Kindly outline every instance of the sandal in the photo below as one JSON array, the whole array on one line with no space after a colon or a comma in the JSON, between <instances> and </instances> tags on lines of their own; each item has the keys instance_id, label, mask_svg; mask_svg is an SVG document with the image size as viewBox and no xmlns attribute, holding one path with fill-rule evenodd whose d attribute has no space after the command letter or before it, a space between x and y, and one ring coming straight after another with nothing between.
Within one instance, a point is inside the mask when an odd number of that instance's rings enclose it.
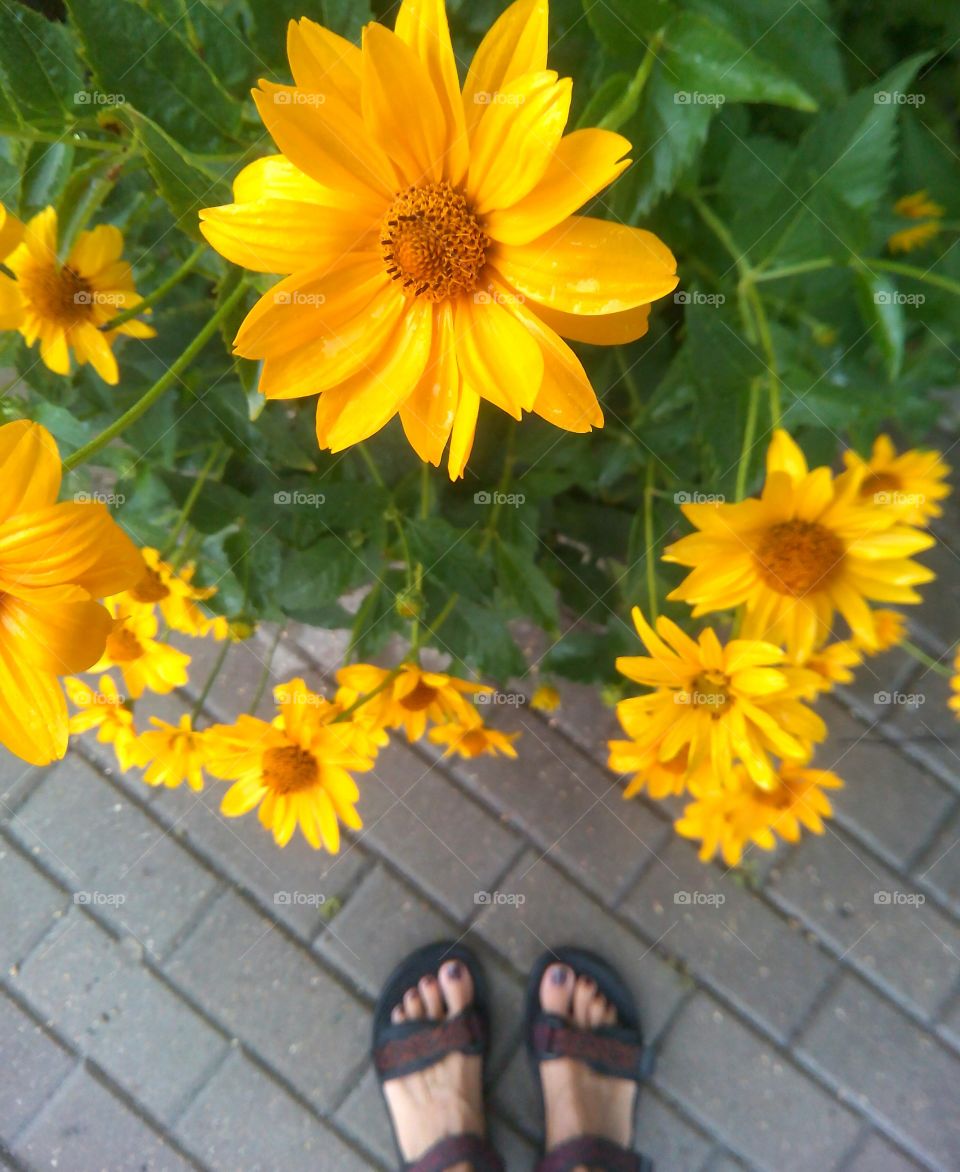
<instances>
[{"instance_id":1,"label":"sandal","mask_svg":"<svg viewBox=\"0 0 960 1172\"><path fill-rule=\"evenodd\" d=\"M401 962L385 983L375 1009L373 1023L373 1063L380 1084L432 1066L452 1052L486 1055L489 1038L489 1021L485 977L477 959L467 947L451 942L441 942L418 949ZM465 1010L443 1021L420 1020L395 1024L391 1021L392 1009L401 1002L405 991L416 986L421 977L436 973L442 964L456 959L469 970L474 986L473 1002ZM402 1172L440 1172L465 1161L477 1172L504 1172L503 1162L486 1138L475 1134L444 1137L411 1163L401 1161ZM393 1131L399 1152L399 1137Z\"/></svg>"},{"instance_id":2,"label":"sandal","mask_svg":"<svg viewBox=\"0 0 960 1172\"><path fill-rule=\"evenodd\" d=\"M541 1108L545 1112L539 1068L541 1062L554 1058L567 1058L582 1062L599 1073L622 1079L631 1079L639 1085L651 1075L654 1063L654 1051L644 1045L636 1003L632 993L617 971L607 962L592 952L573 947L560 947L543 954L534 965L529 978L525 1000L524 1023L527 1050L541 1098ZM560 1016L545 1012L540 1003L540 985L546 969L553 964L565 964L578 976L592 977L601 994L616 1008L618 1024L587 1029L577 1028ZM623 1147L606 1137L586 1135L570 1139L542 1156L536 1172L568 1172L580 1166L602 1169L606 1172L653 1172L652 1160L631 1150Z\"/></svg>"}]
</instances>

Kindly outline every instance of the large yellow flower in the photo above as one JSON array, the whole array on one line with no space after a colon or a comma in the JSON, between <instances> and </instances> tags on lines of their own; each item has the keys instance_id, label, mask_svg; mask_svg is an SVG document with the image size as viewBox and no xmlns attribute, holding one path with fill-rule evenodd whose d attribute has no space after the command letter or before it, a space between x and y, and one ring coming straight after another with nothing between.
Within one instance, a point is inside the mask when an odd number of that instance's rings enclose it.
<instances>
[{"instance_id":1,"label":"large yellow flower","mask_svg":"<svg viewBox=\"0 0 960 1172\"><path fill-rule=\"evenodd\" d=\"M950 495L950 486L945 482L950 470L939 451L915 449L898 454L889 435L877 436L869 461L864 461L853 449L843 453L847 468L863 470L860 492L860 498L893 511L903 523L924 526L933 518L942 516L942 509L937 502Z\"/></svg>"},{"instance_id":2,"label":"large yellow flower","mask_svg":"<svg viewBox=\"0 0 960 1172\"><path fill-rule=\"evenodd\" d=\"M141 338L154 337L155 331L143 321L132 319L107 332L101 328L119 313L140 303L129 264L121 259L123 236L117 227L105 224L79 234L64 264L59 262L57 250L57 212L50 206L23 225L7 212L0 236L6 247L20 237L10 254L0 258L17 280L0 273L0 329L17 329L31 346L39 339L41 359L53 373L69 375L71 350L80 366L89 362L108 384L118 383L118 367L110 345L118 334Z\"/></svg>"},{"instance_id":3,"label":"large yellow flower","mask_svg":"<svg viewBox=\"0 0 960 1172\"><path fill-rule=\"evenodd\" d=\"M106 601L115 620L107 638L103 656L94 670L101 670L113 667L119 668L130 696L137 700L146 689L159 694L166 694L187 684L191 656L157 639L158 621L152 607L130 606L122 599L113 598Z\"/></svg>"},{"instance_id":4,"label":"large yellow flower","mask_svg":"<svg viewBox=\"0 0 960 1172\"><path fill-rule=\"evenodd\" d=\"M25 420L0 426L0 742L31 764L45 764L65 754L68 736L67 708L57 676L87 670L101 655L112 624L110 613L95 600L131 585L143 572L143 563L137 550L100 503L56 502L61 482L61 464L55 440L45 428Z\"/></svg>"},{"instance_id":5,"label":"large yellow flower","mask_svg":"<svg viewBox=\"0 0 960 1172\"><path fill-rule=\"evenodd\" d=\"M383 728L403 728L410 741L420 740L429 722L440 724L454 721L466 724L477 719L475 710L465 697L472 694L489 695L493 689L441 673L426 671L410 663L392 670L368 664L349 665L339 670L336 677L339 686L335 700L341 708L348 708L363 696L371 696L357 710L357 721Z\"/></svg>"},{"instance_id":6,"label":"large yellow flower","mask_svg":"<svg viewBox=\"0 0 960 1172\"><path fill-rule=\"evenodd\" d=\"M630 142L607 130L583 129L564 136L572 84L547 68L547 1L517 0L493 25L477 51L461 89L442 0L402 0L393 32L374 22L364 28L361 49L307 19L289 25L288 51L294 86L261 81L254 95L260 115L282 153L246 166L234 182L235 203L201 212L204 236L224 257L251 270L287 276L253 308L236 337L236 353L264 362L260 389L270 399L320 394L316 423L319 446L336 452L373 434L398 413L408 439L420 458L438 465L448 440L450 477L462 475L472 444L481 398L516 417L530 410L562 428L580 433L602 424L602 414L586 373L562 337L607 345L643 335L651 302L676 287L675 260L667 248L650 232L573 213L625 169Z\"/></svg>"},{"instance_id":7,"label":"large yellow flower","mask_svg":"<svg viewBox=\"0 0 960 1172\"><path fill-rule=\"evenodd\" d=\"M664 560L694 568L681 585L668 596L694 605L694 617L746 604L746 619L741 632L746 637L785 642L792 654L804 657L830 636L833 617L838 610L861 646L870 651L877 643L873 616L866 600L912 603L921 601L913 586L933 579L933 573L910 558L935 543L931 536L900 523L896 513L859 500L863 469L853 469L836 478L826 466L810 471L800 449L784 430L776 431L768 452L766 481L760 498L733 504L686 504L681 510L700 532L681 539L666 549Z\"/></svg>"},{"instance_id":8,"label":"large yellow flower","mask_svg":"<svg viewBox=\"0 0 960 1172\"><path fill-rule=\"evenodd\" d=\"M124 697L120 695L112 676L105 674L100 676L95 689L86 681L73 677L66 678L64 682L70 701L79 710L69 717L69 730L71 734L79 734L96 728L98 742L113 745L120 769L125 772L132 766L140 763L140 744L135 730L133 714Z\"/></svg>"},{"instance_id":9,"label":"large yellow flower","mask_svg":"<svg viewBox=\"0 0 960 1172\"><path fill-rule=\"evenodd\" d=\"M279 846L287 845L298 824L310 845L337 853L340 842L339 822L354 830L363 827L355 806L360 794L350 772L372 769L373 759L368 732L350 720L336 720L342 710L309 690L302 679L295 679L275 689L280 714L271 723L245 714L232 725L217 725L205 731L207 769L213 776L235 781L222 799L221 810L228 817L239 816L258 806L260 823L270 830Z\"/></svg>"},{"instance_id":10,"label":"large yellow flower","mask_svg":"<svg viewBox=\"0 0 960 1172\"><path fill-rule=\"evenodd\" d=\"M619 657L616 668L628 678L655 690L650 693L619 702L616 714L635 747L641 770L646 762L670 763L686 750L688 774L693 774L708 761L713 775L722 781L730 775L735 763L740 760L757 786L771 788L776 784L771 755L795 761L808 759L811 742L822 740L827 731L821 719L802 702L817 693L817 675L796 667L783 666L784 654L780 648L762 641L735 639L723 646L711 627L701 631L696 642L671 621L660 615L653 630L635 606L632 617L650 657ZM623 743L613 742L614 761L623 761Z\"/></svg>"}]
</instances>

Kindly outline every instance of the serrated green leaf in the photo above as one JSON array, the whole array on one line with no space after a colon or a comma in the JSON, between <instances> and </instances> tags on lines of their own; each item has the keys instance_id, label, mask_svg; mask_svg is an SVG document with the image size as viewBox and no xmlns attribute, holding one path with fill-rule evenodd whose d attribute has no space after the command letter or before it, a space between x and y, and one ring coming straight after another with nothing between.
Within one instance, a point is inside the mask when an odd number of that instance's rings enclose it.
<instances>
[{"instance_id":1,"label":"serrated green leaf","mask_svg":"<svg viewBox=\"0 0 960 1172\"><path fill-rule=\"evenodd\" d=\"M559 621L556 598L556 589L528 552L514 544L502 540L497 542L498 583L507 595L513 598L524 613L549 629L555 629Z\"/></svg>"},{"instance_id":2,"label":"serrated green leaf","mask_svg":"<svg viewBox=\"0 0 960 1172\"><path fill-rule=\"evenodd\" d=\"M8 119L4 106L15 112L17 120L10 129L21 123L44 129L58 130L75 119L76 111L72 97L83 84L83 74L78 64L70 36L62 25L48 20L16 0L6 0L0 7L0 85L6 102L0 104L0 116Z\"/></svg>"},{"instance_id":3,"label":"serrated green leaf","mask_svg":"<svg viewBox=\"0 0 960 1172\"><path fill-rule=\"evenodd\" d=\"M470 544L467 532L459 531L440 517L403 521L413 559L423 564L426 573L448 588L464 597L481 600L489 598L492 590L492 577L489 562L480 557Z\"/></svg>"},{"instance_id":4,"label":"serrated green leaf","mask_svg":"<svg viewBox=\"0 0 960 1172\"><path fill-rule=\"evenodd\" d=\"M23 216L29 216L58 201L69 180L75 153L74 147L66 143L50 143L34 142L29 148L23 172L20 196L20 209Z\"/></svg>"},{"instance_id":5,"label":"serrated green leaf","mask_svg":"<svg viewBox=\"0 0 960 1172\"><path fill-rule=\"evenodd\" d=\"M899 377L903 361L906 333L903 296L890 276L858 268L855 272L859 304L862 318L879 346L883 355L888 378L892 382Z\"/></svg>"},{"instance_id":6,"label":"serrated green leaf","mask_svg":"<svg viewBox=\"0 0 960 1172\"><path fill-rule=\"evenodd\" d=\"M672 11L670 0L583 0L583 7L591 28L606 52L615 58L635 60L638 64L646 48L646 44L671 17Z\"/></svg>"}]
</instances>

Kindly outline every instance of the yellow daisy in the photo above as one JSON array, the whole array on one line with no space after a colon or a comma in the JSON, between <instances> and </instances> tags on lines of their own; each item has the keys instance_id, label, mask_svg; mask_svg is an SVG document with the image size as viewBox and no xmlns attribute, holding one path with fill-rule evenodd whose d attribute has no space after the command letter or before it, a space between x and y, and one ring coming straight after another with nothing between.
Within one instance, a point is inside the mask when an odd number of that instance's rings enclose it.
<instances>
[{"instance_id":1,"label":"yellow daisy","mask_svg":"<svg viewBox=\"0 0 960 1172\"><path fill-rule=\"evenodd\" d=\"M945 213L944 207L930 198L925 189L900 197L894 204L894 213L909 219L942 218Z\"/></svg>"},{"instance_id":2,"label":"yellow daisy","mask_svg":"<svg viewBox=\"0 0 960 1172\"><path fill-rule=\"evenodd\" d=\"M813 652L802 661L801 665L821 677L821 688L825 691L830 690L834 684L850 684L854 678L854 670L862 661L862 653L854 641L835 641Z\"/></svg>"},{"instance_id":3,"label":"yellow daisy","mask_svg":"<svg viewBox=\"0 0 960 1172\"><path fill-rule=\"evenodd\" d=\"M953 664L956 674L950 678L950 686L953 694L948 701L948 706L960 716L960 647L958 647Z\"/></svg>"},{"instance_id":4,"label":"yellow daisy","mask_svg":"<svg viewBox=\"0 0 960 1172\"><path fill-rule=\"evenodd\" d=\"M150 718L155 728L140 735L138 739L138 764L147 768L143 779L148 785L176 788L186 781L192 790L198 792L203 789L203 766L205 759L205 733L193 729L191 714L183 714L177 726L156 717Z\"/></svg>"},{"instance_id":5,"label":"yellow daisy","mask_svg":"<svg viewBox=\"0 0 960 1172\"><path fill-rule=\"evenodd\" d=\"M900 523L896 513L870 506L858 498L864 470L852 469L835 479L827 466L810 470L800 449L784 430L776 430L767 454L767 475L761 496L734 504L685 504L681 510L699 532L681 539L666 549L663 560L694 568L669 597L692 604L694 616L746 605L743 636L785 643L792 654L803 657L830 635L834 613L839 612L864 648L876 648L875 622L867 600L906 603L921 601L914 587L935 577L910 556L935 544L931 536Z\"/></svg>"},{"instance_id":6,"label":"yellow daisy","mask_svg":"<svg viewBox=\"0 0 960 1172\"><path fill-rule=\"evenodd\" d=\"M41 359L52 372L68 376L71 369L71 350L80 366L89 362L101 377L112 386L118 382L118 367L110 345L118 334L147 339L156 333L147 323L133 319L108 332L101 329L109 320L143 300L136 293L129 264L121 259L124 238L118 228L105 224L79 234L65 262L61 264L57 254L57 212L50 206L23 225L7 212L0 236L8 242L18 234L21 240L2 261L16 279L0 273L0 329L17 329L31 347L39 338Z\"/></svg>"},{"instance_id":7,"label":"yellow daisy","mask_svg":"<svg viewBox=\"0 0 960 1172\"><path fill-rule=\"evenodd\" d=\"M951 490L946 480L950 470L937 450L909 450L898 455L890 437L884 434L876 437L870 459L865 462L854 450L845 451L844 458L847 468L864 471L859 494L861 499L894 511L901 522L923 527L931 518L942 516L942 509L937 502L947 497Z\"/></svg>"},{"instance_id":8,"label":"yellow daisy","mask_svg":"<svg viewBox=\"0 0 960 1172\"><path fill-rule=\"evenodd\" d=\"M232 725L217 725L206 731L207 769L212 775L235 782L222 799L221 812L229 817L241 816L258 805L260 824L271 830L278 845L286 846L298 825L311 846L337 853L340 842L339 822L352 829L362 829L362 822L354 807L360 795L350 771L368 771L373 764L366 733L350 720L337 721L340 709L309 690L302 679L295 679L277 689L279 714L272 723L244 714Z\"/></svg>"},{"instance_id":9,"label":"yellow daisy","mask_svg":"<svg viewBox=\"0 0 960 1172\"><path fill-rule=\"evenodd\" d=\"M493 756L500 755L516 758L517 753L512 744L518 739L519 733L506 734L483 724L478 717L477 721L452 722L434 727L429 734L429 741L439 745L447 745L444 756L449 756L455 753L467 759L474 758L484 754Z\"/></svg>"},{"instance_id":10,"label":"yellow daisy","mask_svg":"<svg viewBox=\"0 0 960 1172\"><path fill-rule=\"evenodd\" d=\"M888 247L891 252L910 252L926 244L938 234L942 227L941 220L945 213L943 206L930 199L926 190L921 190L902 197L895 202L893 210L896 214L908 219L927 221L897 231L888 238Z\"/></svg>"},{"instance_id":11,"label":"yellow daisy","mask_svg":"<svg viewBox=\"0 0 960 1172\"><path fill-rule=\"evenodd\" d=\"M675 258L655 235L634 227L572 214L624 171L631 144L611 131L583 128L565 136L572 84L547 68L547 0L516 0L485 35L461 87L442 0L402 0L393 32L376 22L366 25L359 48L307 19L289 24L287 46L294 86L262 81L254 96L260 115L282 153L248 165L234 181L234 203L200 213L206 239L226 258L249 269L285 276L251 311L234 341L237 354L264 362L260 388L268 399L320 394L316 424L319 447L337 452L374 434L398 413L408 440L421 459L438 465L448 441L450 478L461 477L471 449L481 398L519 419L528 410L567 430L585 433L604 419L584 369L563 338L611 345L645 333L650 303L675 289Z\"/></svg>"},{"instance_id":12,"label":"yellow daisy","mask_svg":"<svg viewBox=\"0 0 960 1172\"><path fill-rule=\"evenodd\" d=\"M102 504L72 501L57 503L61 480L61 464L55 440L45 428L26 420L0 426L0 742L28 763L42 765L65 755L68 738L67 706L57 676L87 670L101 655L112 624L111 615L96 599L132 585L142 572L142 558Z\"/></svg>"},{"instance_id":13,"label":"yellow daisy","mask_svg":"<svg viewBox=\"0 0 960 1172\"><path fill-rule=\"evenodd\" d=\"M937 220L931 220L898 230L889 237L887 243L888 248L891 253L908 253L923 247L938 235L941 229L941 222Z\"/></svg>"},{"instance_id":14,"label":"yellow daisy","mask_svg":"<svg viewBox=\"0 0 960 1172\"><path fill-rule=\"evenodd\" d=\"M554 686L544 684L537 687L532 696L530 702L532 708L549 713L556 711L560 707L561 699L560 694Z\"/></svg>"},{"instance_id":15,"label":"yellow daisy","mask_svg":"<svg viewBox=\"0 0 960 1172\"><path fill-rule=\"evenodd\" d=\"M619 657L615 665L625 677L655 690L648 694L623 700L616 707L622 727L634 743L640 761L670 762L686 749L690 774L709 761L713 775L722 781L740 760L755 783L768 788L776 784L771 755L793 760L807 759L810 742L822 740L827 731L821 719L802 702L816 694L818 683L814 673L784 665L784 651L772 644L755 640L735 639L723 646L711 627L701 631L696 642L665 616L658 617L654 632L636 606L632 613L640 637L650 653L649 657Z\"/></svg>"},{"instance_id":16,"label":"yellow daisy","mask_svg":"<svg viewBox=\"0 0 960 1172\"><path fill-rule=\"evenodd\" d=\"M779 769L774 787L765 789L752 784L745 770L740 769L735 772L732 785L707 787L697 793L695 801L686 807L674 826L679 835L701 841L699 857L706 862L719 851L727 866L740 864L744 848L751 843L767 850L775 849L777 835L789 842L797 842L803 827L819 835L824 829L823 819L832 815L832 805L823 790L841 788L844 782L832 772L786 763Z\"/></svg>"},{"instance_id":17,"label":"yellow daisy","mask_svg":"<svg viewBox=\"0 0 960 1172\"><path fill-rule=\"evenodd\" d=\"M905 616L900 612L885 608L878 608L873 611L873 615L876 638L876 647L867 654L876 654L884 652L900 644L905 639L907 625ZM854 641L859 650L863 649Z\"/></svg>"},{"instance_id":18,"label":"yellow daisy","mask_svg":"<svg viewBox=\"0 0 960 1172\"><path fill-rule=\"evenodd\" d=\"M645 791L652 798L658 800L684 793L688 787L688 779L690 774L687 747L683 748L676 756L666 761L660 761L656 754L656 748L640 750L636 741L630 740L617 741L611 740L608 744L609 752L608 765L611 770L619 774L632 775L623 793L624 798L630 798ZM629 734L631 722L628 712L620 715ZM704 762L701 768L710 769L709 762Z\"/></svg>"},{"instance_id":19,"label":"yellow daisy","mask_svg":"<svg viewBox=\"0 0 960 1172\"><path fill-rule=\"evenodd\" d=\"M159 694L166 694L188 682L188 672L191 656L155 638L158 632L158 621L152 608L127 605L123 600L109 599L108 605L114 617L113 627L107 638L103 657L93 670L101 670L112 667L119 667L130 696L137 700L146 689Z\"/></svg>"},{"instance_id":20,"label":"yellow daisy","mask_svg":"<svg viewBox=\"0 0 960 1172\"><path fill-rule=\"evenodd\" d=\"M161 558L159 552L150 546L141 550L147 568L140 581L129 591L125 602L146 606L157 605L166 623L171 629L196 637L211 635L218 640L226 637L230 633L228 620L222 616L208 616L196 603L207 601L216 594L216 587L199 588L192 583L195 568L191 562L177 571Z\"/></svg>"},{"instance_id":21,"label":"yellow daisy","mask_svg":"<svg viewBox=\"0 0 960 1172\"><path fill-rule=\"evenodd\" d=\"M338 691L335 697L340 708L349 708L364 694L372 697L357 709L360 721L384 728L403 728L410 742L418 740L424 735L428 723L443 724L451 721L465 723L476 718L475 710L465 697L474 694L489 694L493 689L441 673L426 671L409 662L398 669L390 670L367 664L348 665L337 672Z\"/></svg>"},{"instance_id":22,"label":"yellow daisy","mask_svg":"<svg viewBox=\"0 0 960 1172\"><path fill-rule=\"evenodd\" d=\"M98 742L113 745L120 768L125 772L140 762L140 745L134 726L133 714L125 699L119 694L116 683L110 675L102 674L95 689L86 681L69 676L63 681L70 701L79 710L69 717L69 730L71 734L79 734L95 728Z\"/></svg>"}]
</instances>

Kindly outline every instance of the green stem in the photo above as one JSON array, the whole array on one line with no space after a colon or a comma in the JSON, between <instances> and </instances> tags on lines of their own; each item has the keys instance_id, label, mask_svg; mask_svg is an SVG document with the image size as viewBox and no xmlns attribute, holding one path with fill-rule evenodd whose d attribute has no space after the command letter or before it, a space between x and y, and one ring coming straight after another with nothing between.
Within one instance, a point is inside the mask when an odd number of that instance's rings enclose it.
<instances>
[{"instance_id":1,"label":"green stem","mask_svg":"<svg viewBox=\"0 0 960 1172\"><path fill-rule=\"evenodd\" d=\"M512 477L512 471L515 457L514 450L515 427L511 427L508 433L503 469L493 503L488 523L484 530L478 549L481 557L486 553L497 531L497 525L503 502Z\"/></svg>"},{"instance_id":2,"label":"green stem","mask_svg":"<svg viewBox=\"0 0 960 1172\"><path fill-rule=\"evenodd\" d=\"M793 276L834 267L835 261L828 257L824 257L768 270L759 269L753 270L752 279L754 283L781 279Z\"/></svg>"},{"instance_id":3,"label":"green stem","mask_svg":"<svg viewBox=\"0 0 960 1172\"><path fill-rule=\"evenodd\" d=\"M69 145L87 149L97 149L105 151L117 152L126 151L130 144L110 141L76 138L71 138L69 131L59 135L35 131L24 132L16 130L5 130L4 134L9 137L27 141L33 141Z\"/></svg>"},{"instance_id":4,"label":"green stem","mask_svg":"<svg viewBox=\"0 0 960 1172\"><path fill-rule=\"evenodd\" d=\"M263 666L254 696L247 710L251 714L255 713L261 701L271 671L275 653L284 629L278 626L266 660Z\"/></svg>"},{"instance_id":5,"label":"green stem","mask_svg":"<svg viewBox=\"0 0 960 1172\"><path fill-rule=\"evenodd\" d=\"M943 289L956 295L960 296L960 282L951 279L937 274L928 272L916 267L898 262L872 258L865 258L862 263L868 268L876 268L881 270L899 274Z\"/></svg>"},{"instance_id":6,"label":"green stem","mask_svg":"<svg viewBox=\"0 0 960 1172\"><path fill-rule=\"evenodd\" d=\"M102 326L102 330L112 330L137 316L161 299L187 275L191 272L197 263L207 251L207 246L202 244L197 246L181 265L164 281L135 305L124 310Z\"/></svg>"},{"instance_id":7,"label":"green stem","mask_svg":"<svg viewBox=\"0 0 960 1172\"><path fill-rule=\"evenodd\" d=\"M745 288L747 301L751 307L754 315L757 333L766 358L769 378L769 399L771 427L775 429L781 426L781 412L778 363L766 315L760 295L752 283L748 282Z\"/></svg>"},{"instance_id":8,"label":"green stem","mask_svg":"<svg viewBox=\"0 0 960 1172\"><path fill-rule=\"evenodd\" d=\"M202 489L216 461L223 451L225 446L222 440L217 440L213 446L207 460L193 484L178 515L172 534L165 546L161 557L166 561L177 544Z\"/></svg>"},{"instance_id":9,"label":"green stem","mask_svg":"<svg viewBox=\"0 0 960 1172\"><path fill-rule=\"evenodd\" d=\"M647 464L646 479L643 496L645 559L645 566L649 613L649 623L655 623L658 614L656 583L653 553L654 544L653 531L653 503L655 472L654 460L650 459Z\"/></svg>"},{"instance_id":10,"label":"green stem","mask_svg":"<svg viewBox=\"0 0 960 1172\"><path fill-rule=\"evenodd\" d=\"M63 463L64 470L72 470L92 457L144 414L179 377L217 331L222 320L230 313L245 291L246 285L242 280L209 319L193 340L169 368L137 402L95 438L70 455Z\"/></svg>"},{"instance_id":11,"label":"green stem","mask_svg":"<svg viewBox=\"0 0 960 1172\"><path fill-rule=\"evenodd\" d=\"M229 638L223 641L220 651L204 687L193 708L191 716L191 723L195 722L201 711L223 666L231 644Z\"/></svg>"},{"instance_id":12,"label":"green stem","mask_svg":"<svg viewBox=\"0 0 960 1172\"><path fill-rule=\"evenodd\" d=\"M740 457L738 462L736 478L735 498L737 502L742 501L745 495L746 482L750 459L755 437L757 421L760 385L759 379L751 379L749 393L748 406Z\"/></svg>"},{"instance_id":13,"label":"green stem","mask_svg":"<svg viewBox=\"0 0 960 1172\"><path fill-rule=\"evenodd\" d=\"M649 78L663 40L663 33L661 29L651 40L637 70L619 101L612 107L598 124L598 128L614 131L618 130L635 113L640 98Z\"/></svg>"},{"instance_id":14,"label":"green stem","mask_svg":"<svg viewBox=\"0 0 960 1172\"><path fill-rule=\"evenodd\" d=\"M459 594L455 592L450 596L437 617L425 633L423 641L429 644L446 621L459 599Z\"/></svg>"},{"instance_id":15,"label":"green stem","mask_svg":"<svg viewBox=\"0 0 960 1172\"><path fill-rule=\"evenodd\" d=\"M954 674L953 670L949 665L933 659L914 644L904 638L899 645L909 654L930 670L946 678L950 678Z\"/></svg>"},{"instance_id":16,"label":"green stem","mask_svg":"<svg viewBox=\"0 0 960 1172\"><path fill-rule=\"evenodd\" d=\"M726 226L703 199L697 194L690 195L690 201L704 222L711 230L724 247L734 262L742 278L748 277L751 272L744 259L743 252L736 243Z\"/></svg>"}]
</instances>

